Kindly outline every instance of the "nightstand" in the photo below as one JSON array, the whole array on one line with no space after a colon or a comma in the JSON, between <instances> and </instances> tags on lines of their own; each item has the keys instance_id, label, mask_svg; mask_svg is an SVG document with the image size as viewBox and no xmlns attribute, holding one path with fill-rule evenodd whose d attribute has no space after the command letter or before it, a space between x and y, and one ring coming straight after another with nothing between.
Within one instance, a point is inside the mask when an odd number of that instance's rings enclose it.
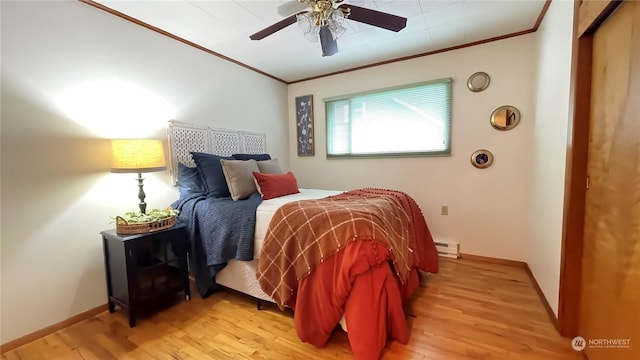
<instances>
[{"instance_id":1,"label":"nightstand","mask_svg":"<svg viewBox=\"0 0 640 360\"><path fill-rule=\"evenodd\" d=\"M114 229L102 232L109 312L114 313L116 304L129 312L129 327L134 327L136 323L136 317L144 305L171 300L177 292L184 291L185 299L190 300L190 293L187 256L189 246L184 224L178 224L170 228L150 233L131 235L118 235Z\"/></svg>"}]
</instances>

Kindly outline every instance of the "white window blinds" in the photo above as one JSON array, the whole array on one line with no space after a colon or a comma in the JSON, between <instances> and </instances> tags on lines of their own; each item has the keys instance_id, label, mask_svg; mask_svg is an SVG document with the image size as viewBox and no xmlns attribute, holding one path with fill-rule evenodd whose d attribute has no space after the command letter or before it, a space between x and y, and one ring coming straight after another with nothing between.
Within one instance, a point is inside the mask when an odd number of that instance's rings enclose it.
<instances>
[{"instance_id":1,"label":"white window blinds","mask_svg":"<svg viewBox=\"0 0 640 360\"><path fill-rule=\"evenodd\" d=\"M451 127L451 79L447 78L428 82L355 94L337 98L325 99L327 127L327 158L352 157L417 156L449 155L450 151Z\"/></svg>"}]
</instances>

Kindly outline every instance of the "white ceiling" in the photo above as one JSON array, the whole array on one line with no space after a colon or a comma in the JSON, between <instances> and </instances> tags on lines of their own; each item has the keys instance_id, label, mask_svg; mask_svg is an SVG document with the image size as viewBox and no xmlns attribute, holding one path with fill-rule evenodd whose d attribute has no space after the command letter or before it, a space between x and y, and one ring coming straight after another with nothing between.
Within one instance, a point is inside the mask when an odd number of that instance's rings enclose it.
<instances>
[{"instance_id":1,"label":"white ceiling","mask_svg":"<svg viewBox=\"0 0 640 360\"><path fill-rule=\"evenodd\" d=\"M547 0L506 0L498 1L476 0L345 0L344 4L351 4L401 16L408 18L406 28L397 33L346 19L347 32L338 39L339 53L330 57L322 57L319 43L307 40L298 26L294 24L259 41L249 40L250 35L282 19L278 11L289 7L291 0L177 0L173 1L125 0L94 0L98 3L222 55L271 75L286 82L291 82L375 63L424 53L533 29Z\"/></svg>"}]
</instances>

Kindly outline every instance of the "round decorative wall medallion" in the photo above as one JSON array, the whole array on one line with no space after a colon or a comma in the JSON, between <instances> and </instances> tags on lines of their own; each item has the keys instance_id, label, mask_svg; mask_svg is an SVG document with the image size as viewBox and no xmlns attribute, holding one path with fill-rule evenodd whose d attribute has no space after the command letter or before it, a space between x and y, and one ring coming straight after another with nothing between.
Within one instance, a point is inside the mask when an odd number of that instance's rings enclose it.
<instances>
[{"instance_id":1,"label":"round decorative wall medallion","mask_svg":"<svg viewBox=\"0 0 640 360\"><path fill-rule=\"evenodd\" d=\"M476 72L469 77L467 84L468 89L473 92L480 92L484 90L489 86L490 82L490 76L485 72Z\"/></svg>"},{"instance_id":2,"label":"round decorative wall medallion","mask_svg":"<svg viewBox=\"0 0 640 360\"><path fill-rule=\"evenodd\" d=\"M519 124L521 117L519 110L515 106L505 105L499 107L493 111L490 117L490 123L492 127L498 130L504 131L511 130Z\"/></svg>"},{"instance_id":3,"label":"round decorative wall medallion","mask_svg":"<svg viewBox=\"0 0 640 360\"><path fill-rule=\"evenodd\" d=\"M473 166L481 169L486 168L492 165L493 161L493 154L489 150L481 149L474 152L471 156L470 160Z\"/></svg>"}]
</instances>

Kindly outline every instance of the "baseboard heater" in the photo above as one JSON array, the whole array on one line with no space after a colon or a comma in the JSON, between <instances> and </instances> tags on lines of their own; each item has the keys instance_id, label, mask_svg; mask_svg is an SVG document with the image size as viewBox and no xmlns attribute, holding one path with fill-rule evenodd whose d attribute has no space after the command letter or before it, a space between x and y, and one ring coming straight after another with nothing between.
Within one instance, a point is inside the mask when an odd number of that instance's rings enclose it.
<instances>
[{"instance_id":1,"label":"baseboard heater","mask_svg":"<svg viewBox=\"0 0 640 360\"><path fill-rule=\"evenodd\" d=\"M439 256L453 258L459 258L460 256L460 252L459 245L458 243L448 242L435 242L436 248L438 252Z\"/></svg>"}]
</instances>

